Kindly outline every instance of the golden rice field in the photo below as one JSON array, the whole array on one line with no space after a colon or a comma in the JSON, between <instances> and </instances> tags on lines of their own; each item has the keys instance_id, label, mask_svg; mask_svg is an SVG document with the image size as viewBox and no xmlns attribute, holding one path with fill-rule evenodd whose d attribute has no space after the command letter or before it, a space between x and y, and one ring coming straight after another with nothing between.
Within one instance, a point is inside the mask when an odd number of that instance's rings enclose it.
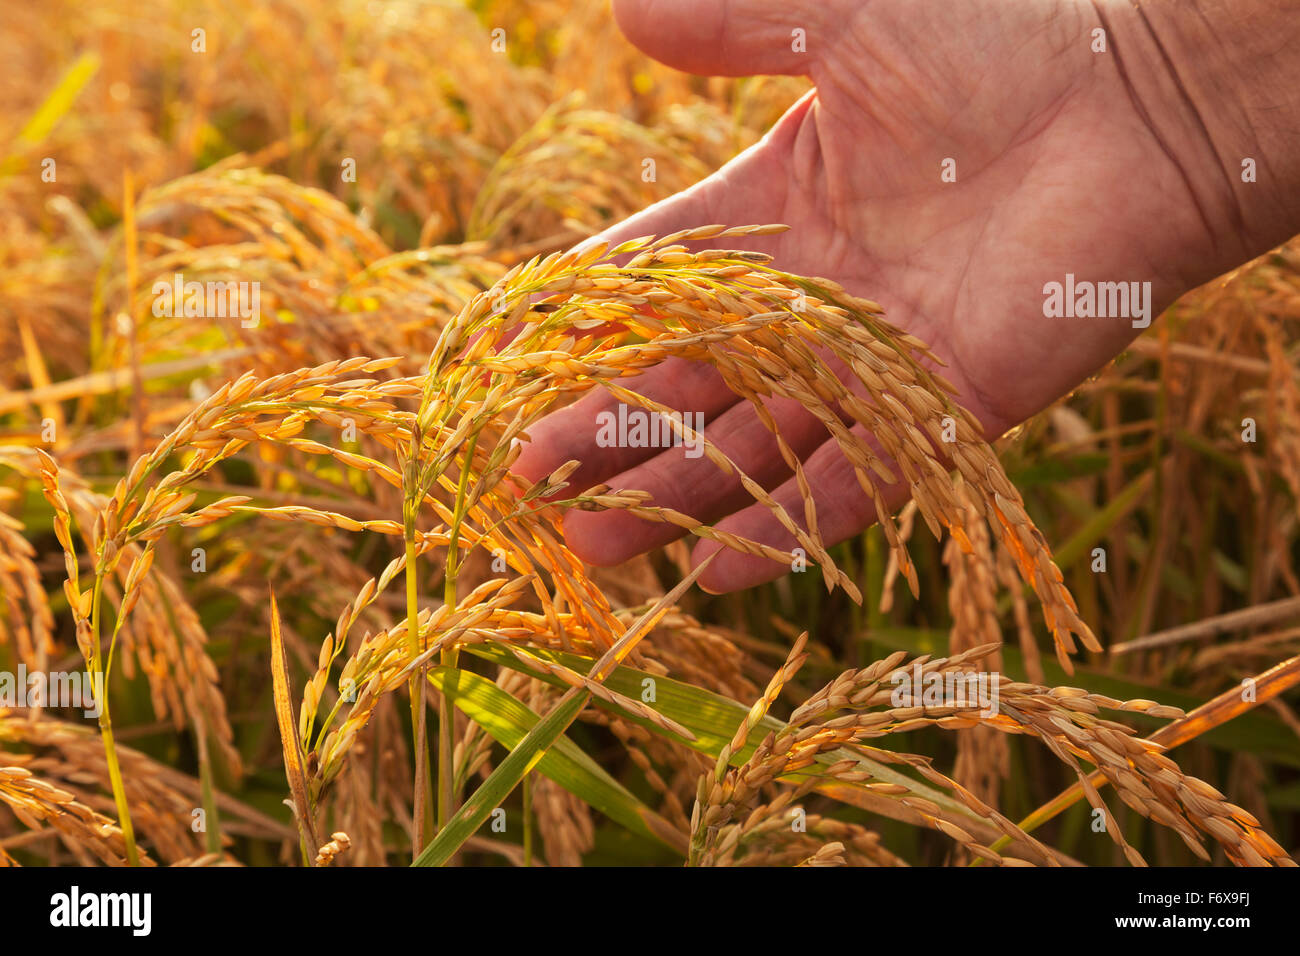
<instances>
[{"instance_id":1,"label":"golden rice field","mask_svg":"<svg viewBox=\"0 0 1300 956\"><path fill-rule=\"evenodd\" d=\"M2 0L0 105L0 865L289 865L1292 865L1300 834L1300 577L1300 244L1291 243L1184 297L1111 365L1052 407L990 445L921 340L903 331L890 309L751 249L780 224L737 222L575 250L577 242L698 180L756 141L809 86L801 78L692 78L651 61L623 39L603 0L113 2L86 7ZM634 391L638 372L677 358L709 363L776 437L804 500L791 509L680 416L672 427L788 530L799 549L779 549L702 522L636 489L584 484L576 460L535 482L512 470L522 440L544 415L595 389L653 415L677 410ZM839 545L825 543L800 461L765 408L772 398L795 402L822 421L885 520ZM615 509L686 534L615 568L586 565L564 542L566 513ZM696 586L690 543L700 539L792 565L792 573L748 591L713 595ZM86 692L78 707L25 696L17 675L71 675ZM830 369L848 366L865 387L850 391Z\"/></svg>"}]
</instances>

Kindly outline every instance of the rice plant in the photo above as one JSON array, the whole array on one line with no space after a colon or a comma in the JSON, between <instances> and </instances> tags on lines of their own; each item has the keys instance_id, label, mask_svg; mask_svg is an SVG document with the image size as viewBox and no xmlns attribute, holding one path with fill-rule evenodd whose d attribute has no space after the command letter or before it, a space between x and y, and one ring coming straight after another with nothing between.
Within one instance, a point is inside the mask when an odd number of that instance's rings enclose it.
<instances>
[{"instance_id":1,"label":"rice plant","mask_svg":"<svg viewBox=\"0 0 1300 956\"><path fill-rule=\"evenodd\" d=\"M156 37L129 56L105 39L128 15L110 5L59 35L48 11L13 4L3 48L17 68L0 101L11 141L0 166L0 646L0 708L0 863L144 865L1070 865L1083 863L1293 865L1299 722L1284 696L1300 680L1294 564L1300 496L1293 325L1300 314L1300 262L1293 244L1184 299L1110 368L1010 435L990 442L929 349L877 304L753 249L784 226L726 222L612 244L579 241L703 175L755 140L804 89L798 80L686 81L621 46L604 4L398 4L378 18L363 4L229 4L207 12L230 32L209 58L187 59L189 15L168 0L147 0L130 14ZM735 483L789 535L788 548L732 533L641 489L591 481L592 463L575 459L530 479L516 465L539 421L593 393L696 456L712 481ZM768 433L800 494L784 502L699 426L699 411L637 387L646 371L683 360L710 368ZM828 543L806 467L772 408L801 407L839 451L879 521L864 535ZM662 547L615 567L586 565L565 542L566 517L610 511L662 527ZM790 573L743 596L704 593L686 541L777 561ZM85 678L79 706L18 691L22 673ZM1269 440L1241 453L1233 432L1242 416L1268 421ZM495 51L491 23L507 13L532 43ZM41 182L45 156L57 158L57 179Z\"/></svg>"}]
</instances>

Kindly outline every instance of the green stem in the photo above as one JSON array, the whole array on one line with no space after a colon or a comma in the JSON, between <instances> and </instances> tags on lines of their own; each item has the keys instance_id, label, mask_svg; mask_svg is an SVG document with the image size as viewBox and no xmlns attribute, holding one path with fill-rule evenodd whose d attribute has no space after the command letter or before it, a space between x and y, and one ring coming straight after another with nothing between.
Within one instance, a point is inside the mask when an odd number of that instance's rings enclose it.
<instances>
[{"instance_id":1,"label":"green stem","mask_svg":"<svg viewBox=\"0 0 1300 956\"><path fill-rule=\"evenodd\" d=\"M117 755L110 716L107 689L101 657L100 638L99 634L102 597L102 575L96 575L92 600L91 623L92 652L90 664L92 674L98 677L96 683L99 708L99 726L104 747L107 767L126 850L128 864L133 867L139 866L139 856L123 780Z\"/></svg>"},{"instance_id":2,"label":"green stem","mask_svg":"<svg viewBox=\"0 0 1300 956\"><path fill-rule=\"evenodd\" d=\"M413 812L415 831L413 846L413 859L418 857L426 845L432 820L431 779L427 756L426 699L422 672L413 673L408 684L412 721L413 746L415 761L415 788ZM418 606L417 555L415 541L415 504L408 500L405 509L405 538L408 647L411 659L416 659L421 652L418 623Z\"/></svg>"},{"instance_id":3,"label":"green stem","mask_svg":"<svg viewBox=\"0 0 1300 956\"><path fill-rule=\"evenodd\" d=\"M116 752L111 722L106 703L101 703L101 713L99 721L109 775L126 848L128 865L134 867L139 866L139 856L137 848L122 776Z\"/></svg>"},{"instance_id":4,"label":"green stem","mask_svg":"<svg viewBox=\"0 0 1300 956\"><path fill-rule=\"evenodd\" d=\"M439 763L438 782L437 825L440 832L453 811L454 793L453 741L454 719L453 694L443 693L440 700L438 757ZM456 500L449 537L444 588L444 603L451 610L458 604L459 534L464 515L464 503L478 437L476 432L469 437L458 483ZM457 668L458 648L445 648L440 654L440 664L450 668Z\"/></svg>"}]
</instances>

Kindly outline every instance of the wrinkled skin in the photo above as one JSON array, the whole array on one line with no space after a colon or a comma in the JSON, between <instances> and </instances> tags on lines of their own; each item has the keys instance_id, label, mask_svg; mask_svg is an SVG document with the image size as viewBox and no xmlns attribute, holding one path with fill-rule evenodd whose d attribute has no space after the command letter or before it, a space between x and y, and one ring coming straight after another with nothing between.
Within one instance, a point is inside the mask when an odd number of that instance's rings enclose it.
<instances>
[{"instance_id":1,"label":"wrinkled skin","mask_svg":"<svg viewBox=\"0 0 1300 956\"><path fill-rule=\"evenodd\" d=\"M1083 281L1151 281L1154 316L1182 293L1300 232L1296 195L1300 81L1278 93L1278 75L1294 79L1300 29L1277 3L1212 4L1208 13L1165 3L1144 6L1145 15L1123 2L901 0L620 0L614 10L628 39L668 65L700 74L799 73L816 83L763 140L709 178L598 236L613 241L705 224L787 223L788 234L733 244L770 253L784 271L828 277L885 307L887 319L931 343L959 397L992 438L1049 405L1114 357L1139 332L1127 318L1045 318L1043 286L1072 273ZM534 426L517 470L534 481L573 457L585 463L570 481L574 491L598 482L652 492L655 501L780 548L794 544L772 516L704 459L687 460L682 449L598 449L594 414L617 403L600 391ZM799 495L766 430L710 367L677 360L634 379L635 389L682 410L704 412L709 437L799 519ZM826 543L844 541L876 518L841 452L813 416L786 400L768 402L808 470ZM595 564L614 564L677 537L680 530L617 513L570 512L565 537L578 555ZM730 591L776 577L788 567L730 551L720 554L699 581L709 591ZM1240 182L1240 156L1257 158L1259 183ZM806 32L806 53L790 49L795 27ZM701 540L692 555L697 562L719 547ZM1097 28L1106 30L1107 53L1092 50ZM955 160L956 182L941 180L942 163ZM906 488L893 486L890 507L906 499ZM1237 24L1241 37L1217 26L1216 17Z\"/></svg>"}]
</instances>

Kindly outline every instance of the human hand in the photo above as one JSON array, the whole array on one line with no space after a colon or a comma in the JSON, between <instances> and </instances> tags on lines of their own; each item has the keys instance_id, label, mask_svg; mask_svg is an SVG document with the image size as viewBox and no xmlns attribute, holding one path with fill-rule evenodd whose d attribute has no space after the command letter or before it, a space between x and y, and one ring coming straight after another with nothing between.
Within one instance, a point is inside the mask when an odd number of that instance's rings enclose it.
<instances>
[{"instance_id":1,"label":"human hand","mask_svg":"<svg viewBox=\"0 0 1300 956\"><path fill-rule=\"evenodd\" d=\"M647 53L675 67L702 74L799 73L817 86L787 113L765 139L702 182L595 237L613 242L710 223L787 223L790 232L737 245L769 253L784 271L827 277L885 307L888 319L926 341L949 366L942 371L991 439L1050 404L1113 358L1140 330L1142 315L1095 318L1046 317L1044 285L1055 281L1150 282L1146 322L1184 292L1300 232L1300 54L1300 24L1280 0L1132 4L1118 0L932 0L618 0L614 9L627 36ZM514 470L535 481L571 458L584 462L569 482L574 489L601 482L648 491L656 502L764 543L788 549L793 543L770 512L704 458L687 458L683 449L598 448L595 416L618 402L600 390L535 425ZM800 495L767 430L709 366L673 360L633 380L635 390L675 408L704 413L706 435L795 516ZM843 541L876 520L851 468L821 424L793 401L768 402L789 444L805 462L826 543ZM680 536L680 529L615 512L574 512L563 522L569 547L591 564L614 564ZM788 567L727 550L699 578L709 591L735 590L781 575ZM1242 160L1254 159L1257 182L1242 182ZM719 546L702 540L692 555L697 563ZM806 31L806 53L792 49L794 29ZM905 501L908 489L896 484L889 506ZM1105 31L1106 52L1095 52L1097 29Z\"/></svg>"}]
</instances>

